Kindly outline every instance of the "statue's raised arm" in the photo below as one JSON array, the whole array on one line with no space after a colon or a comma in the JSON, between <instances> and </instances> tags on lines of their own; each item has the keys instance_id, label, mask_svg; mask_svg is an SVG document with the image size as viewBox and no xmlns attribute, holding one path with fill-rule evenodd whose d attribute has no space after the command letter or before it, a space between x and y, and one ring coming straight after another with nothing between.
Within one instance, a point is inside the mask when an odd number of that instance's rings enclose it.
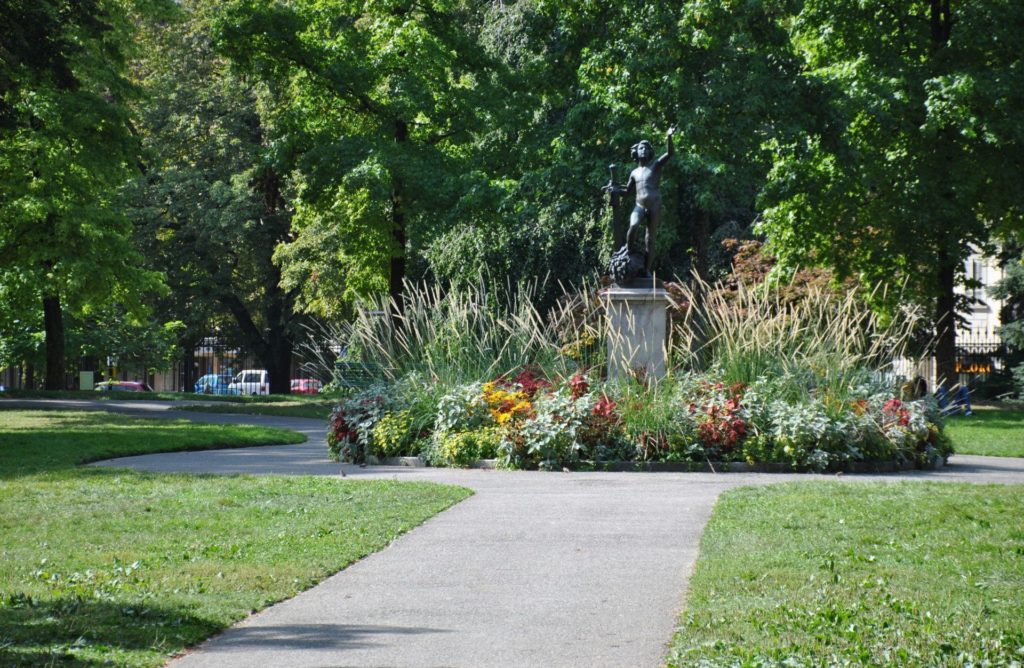
<instances>
[{"instance_id":1,"label":"statue's raised arm","mask_svg":"<svg viewBox=\"0 0 1024 668\"><path fill-rule=\"evenodd\" d=\"M674 154L673 136L677 131L677 127L671 126L666 133L667 149L666 153L659 157L656 163L657 168L661 168Z\"/></svg>"}]
</instances>

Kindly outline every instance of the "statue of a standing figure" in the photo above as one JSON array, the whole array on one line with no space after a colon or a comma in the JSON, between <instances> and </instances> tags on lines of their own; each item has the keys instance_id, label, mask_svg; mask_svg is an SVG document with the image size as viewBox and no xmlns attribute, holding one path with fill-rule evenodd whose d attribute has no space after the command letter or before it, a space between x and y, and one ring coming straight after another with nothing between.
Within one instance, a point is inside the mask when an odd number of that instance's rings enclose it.
<instances>
[{"instance_id":1,"label":"statue of a standing figure","mask_svg":"<svg viewBox=\"0 0 1024 668\"><path fill-rule=\"evenodd\" d=\"M631 156L638 161L638 166L632 171L626 184L622 185L614 183L614 166L612 166L612 180L602 189L610 193L613 207L618 207L619 196L633 190L636 195L635 205L630 215L630 222L625 245L614 254L609 264L609 275L617 285L624 286L635 278L650 277L653 264L653 250L661 212L660 178L662 167L674 154L673 137L677 129L673 127L666 132L667 152L652 162L654 153L652 144L647 140L643 140L631 147ZM641 226L645 228L642 244L639 238Z\"/></svg>"}]
</instances>

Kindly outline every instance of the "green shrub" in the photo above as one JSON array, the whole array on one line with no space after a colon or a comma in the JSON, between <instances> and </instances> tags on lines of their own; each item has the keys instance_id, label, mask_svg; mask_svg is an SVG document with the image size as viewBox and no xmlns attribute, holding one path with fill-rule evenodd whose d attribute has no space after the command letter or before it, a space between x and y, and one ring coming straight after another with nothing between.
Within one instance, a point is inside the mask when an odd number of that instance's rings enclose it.
<instances>
[{"instance_id":1,"label":"green shrub","mask_svg":"<svg viewBox=\"0 0 1024 668\"><path fill-rule=\"evenodd\" d=\"M447 432L439 438L438 454L439 462L446 466L459 467L468 467L478 460L483 459L492 459L497 456L501 437L500 430L496 427L492 426L473 431Z\"/></svg>"},{"instance_id":2,"label":"green shrub","mask_svg":"<svg viewBox=\"0 0 1024 668\"><path fill-rule=\"evenodd\" d=\"M380 420L394 410L394 406L387 400L389 393L387 386L377 385L340 401L330 416L327 436L328 452L332 460L354 463L365 463L367 455L372 454L373 434L374 428Z\"/></svg>"},{"instance_id":3,"label":"green shrub","mask_svg":"<svg viewBox=\"0 0 1024 668\"><path fill-rule=\"evenodd\" d=\"M417 434L412 430L412 422L411 413L406 410L384 414L374 425L372 431L372 451L376 456L381 457L410 456L416 454L413 450L413 445L416 441Z\"/></svg>"},{"instance_id":4,"label":"green shrub","mask_svg":"<svg viewBox=\"0 0 1024 668\"><path fill-rule=\"evenodd\" d=\"M580 460L584 445L581 439L593 402L589 394L576 398L563 390L538 396L534 402L535 416L523 422L519 430L521 439L516 441L516 445L522 448L525 452L515 453L509 446L511 442L506 439L503 443L503 451L508 462L513 462L513 454L519 454L519 466L537 467L549 470L577 464Z\"/></svg>"}]
</instances>

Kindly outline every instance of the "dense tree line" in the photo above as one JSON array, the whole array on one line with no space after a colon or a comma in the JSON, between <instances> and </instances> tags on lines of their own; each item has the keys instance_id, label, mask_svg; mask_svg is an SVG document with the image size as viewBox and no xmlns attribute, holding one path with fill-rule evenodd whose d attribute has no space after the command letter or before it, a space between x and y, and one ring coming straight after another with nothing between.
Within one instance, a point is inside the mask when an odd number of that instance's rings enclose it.
<instances>
[{"instance_id":1,"label":"dense tree line","mask_svg":"<svg viewBox=\"0 0 1024 668\"><path fill-rule=\"evenodd\" d=\"M848 0L783 0L604 3L527 0L475 3L462 0L182 0L3 0L0 83L0 363L26 359L45 331L48 387L63 383L63 318L85 329L118 319L152 331L155 323L176 323L159 331L187 349L216 321L262 358L281 392L297 331L305 317L345 318L361 295L387 291L399 298L405 279L452 283L547 278L550 286L595 279L619 234L600 193L611 163L626 163L630 145L645 137L660 143L668 126L678 126L677 154L663 182L665 206L655 271L662 276L714 275L729 267L718 242L726 236L762 236L777 259L777 275L813 265L830 267L838 280L884 281L902 289L887 292L931 307L937 328L940 372L953 379L955 291L970 244L987 249L1021 235L1024 204L1021 188L1024 8L1009 0L923 0L897 4Z\"/></svg>"}]
</instances>

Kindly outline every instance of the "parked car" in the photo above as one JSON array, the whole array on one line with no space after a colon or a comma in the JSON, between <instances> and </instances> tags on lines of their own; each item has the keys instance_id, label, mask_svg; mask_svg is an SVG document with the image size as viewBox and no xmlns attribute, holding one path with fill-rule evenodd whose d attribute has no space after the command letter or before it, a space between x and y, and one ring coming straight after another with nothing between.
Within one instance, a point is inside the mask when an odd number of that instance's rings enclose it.
<instances>
[{"instance_id":1,"label":"parked car","mask_svg":"<svg viewBox=\"0 0 1024 668\"><path fill-rule=\"evenodd\" d=\"M151 392L154 390L149 385L143 382L135 381L103 381L96 384L94 388L95 391L111 391L134 392Z\"/></svg>"},{"instance_id":2,"label":"parked car","mask_svg":"<svg viewBox=\"0 0 1024 668\"><path fill-rule=\"evenodd\" d=\"M231 389L230 386L232 379L231 375L206 374L196 381L194 389L196 393L203 394L226 395L239 393Z\"/></svg>"},{"instance_id":3,"label":"parked car","mask_svg":"<svg viewBox=\"0 0 1024 668\"><path fill-rule=\"evenodd\" d=\"M247 395L264 395L269 394L269 379L267 370L259 370L252 369L239 372L230 384L229 388L233 393Z\"/></svg>"},{"instance_id":4,"label":"parked car","mask_svg":"<svg viewBox=\"0 0 1024 668\"><path fill-rule=\"evenodd\" d=\"M321 381L313 379L292 379L291 382L290 389L292 394L317 394L322 392L323 384Z\"/></svg>"}]
</instances>

